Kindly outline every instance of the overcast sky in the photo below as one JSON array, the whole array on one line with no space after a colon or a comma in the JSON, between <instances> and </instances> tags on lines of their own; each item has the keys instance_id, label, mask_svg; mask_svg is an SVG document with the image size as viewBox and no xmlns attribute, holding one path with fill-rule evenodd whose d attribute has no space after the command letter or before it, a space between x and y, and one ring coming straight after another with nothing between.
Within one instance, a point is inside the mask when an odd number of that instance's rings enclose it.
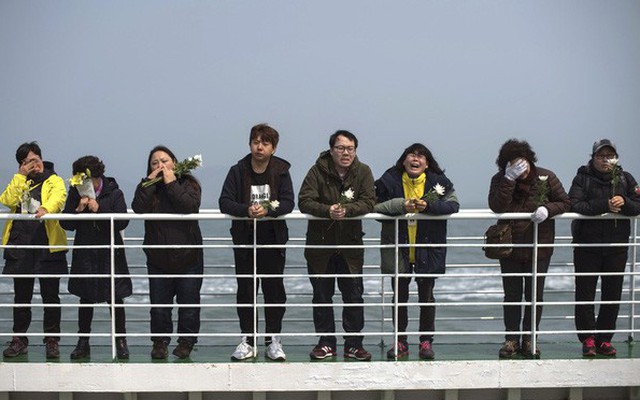
<instances>
[{"instance_id":1,"label":"overcast sky","mask_svg":"<svg viewBox=\"0 0 640 400\"><path fill-rule=\"evenodd\" d=\"M358 158L371 166L376 179L395 162L405 147L417 141L427 145L456 187L463 208L484 207L500 144L512 137L528 140L538 155L540 165L557 172L567 191L578 166L587 162L593 141L607 136L617 143L623 167L640 179L640 1L543 0L539 1L277 1L144 1L61 1L0 0L0 185L5 186L16 171L15 150L22 142L37 140L62 177L70 178L72 161L89 153L104 159L108 175L117 178L130 205L135 185L145 174L148 151L157 144L166 144L181 159L201 152L205 166L195 172L203 187L203 207L214 209L228 168L247 153L250 127L266 121L281 133L277 155L291 161L295 192L320 151L328 148L328 136L339 128L353 131L359 138Z\"/></svg>"}]
</instances>

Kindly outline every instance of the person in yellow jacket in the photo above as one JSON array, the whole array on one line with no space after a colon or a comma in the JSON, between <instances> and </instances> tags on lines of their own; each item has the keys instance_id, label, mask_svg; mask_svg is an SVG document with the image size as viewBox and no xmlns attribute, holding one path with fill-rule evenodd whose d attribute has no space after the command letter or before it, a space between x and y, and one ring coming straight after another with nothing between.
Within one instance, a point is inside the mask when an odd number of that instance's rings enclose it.
<instances>
[{"instance_id":1,"label":"person in yellow jacket","mask_svg":"<svg viewBox=\"0 0 640 400\"><path fill-rule=\"evenodd\" d=\"M46 355L48 359L59 358L58 342L59 338L56 334L60 332L61 310L56 304L60 304L59 291L59 277L44 277L44 273L58 275L67 273L66 248L66 235L57 220L39 220L47 213L60 213L64 206L67 194L63 179L56 175L51 162L43 162L40 148L36 141L20 145L16 152L16 157L19 167L17 172L0 197L0 203L10 208L10 213L34 214L34 219L7 220L3 233L2 240L3 245L40 245L59 246L45 249L5 248L4 255L5 263L3 274L24 275L14 278L14 304L30 304L33 296L36 275L40 276L39 281L42 300L45 305L55 304L51 307L44 307L43 330L45 335ZM28 353L28 337L18 335L27 332L31 322L31 307L13 307L13 328L14 336L8 347L2 352L7 359Z\"/></svg>"}]
</instances>

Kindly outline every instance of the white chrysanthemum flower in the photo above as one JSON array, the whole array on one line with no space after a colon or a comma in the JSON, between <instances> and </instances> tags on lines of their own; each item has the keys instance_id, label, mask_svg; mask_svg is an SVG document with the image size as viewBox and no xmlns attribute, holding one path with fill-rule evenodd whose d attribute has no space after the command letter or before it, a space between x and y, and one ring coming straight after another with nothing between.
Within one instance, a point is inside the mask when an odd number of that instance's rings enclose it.
<instances>
[{"instance_id":1,"label":"white chrysanthemum flower","mask_svg":"<svg viewBox=\"0 0 640 400\"><path fill-rule=\"evenodd\" d=\"M435 192L439 195L441 196L444 195L445 191L445 187L439 184L439 183L434 186L434 188Z\"/></svg>"},{"instance_id":2,"label":"white chrysanthemum flower","mask_svg":"<svg viewBox=\"0 0 640 400\"><path fill-rule=\"evenodd\" d=\"M611 166L618 165L619 161L619 159L614 157L614 158L607 159L607 161Z\"/></svg>"},{"instance_id":3,"label":"white chrysanthemum flower","mask_svg":"<svg viewBox=\"0 0 640 400\"><path fill-rule=\"evenodd\" d=\"M279 203L280 204L278 200L274 200L270 202L270 205L273 210L275 210L279 207Z\"/></svg>"},{"instance_id":4,"label":"white chrysanthemum flower","mask_svg":"<svg viewBox=\"0 0 640 400\"><path fill-rule=\"evenodd\" d=\"M548 175L542 175L538 177L540 181L544 182L547 181L548 177Z\"/></svg>"},{"instance_id":5,"label":"white chrysanthemum flower","mask_svg":"<svg viewBox=\"0 0 640 400\"><path fill-rule=\"evenodd\" d=\"M354 190L350 188L351 189L346 190L343 194L344 197L348 200L353 200L355 195L355 194Z\"/></svg>"}]
</instances>

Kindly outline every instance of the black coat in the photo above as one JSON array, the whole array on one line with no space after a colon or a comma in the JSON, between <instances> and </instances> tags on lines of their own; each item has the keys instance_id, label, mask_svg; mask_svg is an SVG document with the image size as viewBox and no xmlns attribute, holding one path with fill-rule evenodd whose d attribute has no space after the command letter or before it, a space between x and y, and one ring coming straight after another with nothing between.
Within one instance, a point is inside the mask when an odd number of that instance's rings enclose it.
<instances>
[{"instance_id":1,"label":"black coat","mask_svg":"<svg viewBox=\"0 0 640 400\"><path fill-rule=\"evenodd\" d=\"M571 211L585 215L599 215L610 212L608 202L612 196L611 173L599 173L590 163L579 168L570 188L569 195L571 202ZM597 220L575 220L572 224L572 235L575 243L627 243L630 235L630 221L626 219L617 220L607 219L599 219ZM620 215L635 216L640 214L640 190L634 177L626 171L622 171L623 177L620 183L615 189L615 194L624 197L625 203L620 212ZM606 250L611 253L626 252L628 247L611 247Z\"/></svg>"},{"instance_id":2,"label":"black coat","mask_svg":"<svg viewBox=\"0 0 640 400\"><path fill-rule=\"evenodd\" d=\"M162 181L143 188L144 179L137 187L132 205L133 211L137 213L159 213L192 214L198 213L201 202L201 188L195 178L189 175L185 175L180 178L166 185ZM145 220L145 228L144 245L202 245L203 241L201 231L197 220ZM163 270L168 273L181 273L203 263L203 248L144 248L147 259L147 264Z\"/></svg>"},{"instance_id":3,"label":"black coat","mask_svg":"<svg viewBox=\"0 0 640 400\"><path fill-rule=\"evenodd\" d=\"M111 291L110 278L76 278L72 275L83 274L111 274L111 258L109 249L86 249L74 248L72 254L71 275L68 286L69 292L79 297L95 302L108 302L111 298ZM111 244L110 222L106 220L64 220L59 222L65 230L75 231L74 246ZM103 177L103 188L100 194L96 199L99 205L98 213L126 213L127 209L123 193L113 178ZM130 296L132 292L132 283L130 278L125 277L115 279L115 297L121 299ZM76 214L75 210L81 200L76 187L70 187L63 213ZM121 247L115 250L115 274L129 274L125 251ZM122 246L123 240L120 231L127 227L129 220L114 220L114 243ZM87 207L82 214L91 214Z\"/></svg>"}]
</instances>

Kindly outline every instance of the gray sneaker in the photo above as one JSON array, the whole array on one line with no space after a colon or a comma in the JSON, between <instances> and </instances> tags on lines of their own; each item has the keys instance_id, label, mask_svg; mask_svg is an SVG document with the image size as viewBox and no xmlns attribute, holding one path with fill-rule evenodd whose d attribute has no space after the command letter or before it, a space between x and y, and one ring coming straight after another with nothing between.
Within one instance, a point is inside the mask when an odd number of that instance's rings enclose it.
<instances>
[{"instance_id":1,"label":"gray sneaker","mask_svg":"<svg viewBox=\"0 0 640 400\"><path fill-rule=\"evenodd\" d=\"M240 344L236 348L236 349L231 356L231 359L235 361L239 361L257 357L258 353L257 349L247 343L247 337L243 336Z\"/></svg>"},{"instance_id":2,"label":"gray sneaker","mask_svg":"<svg viewBox=\"0 0 640 400\"><path fill-rule=\"evenodd\" d=\"M279 338L274 336L272 337L272 341L267 348L265 355L270 359L276 361L286 361L286 355L283 350L282 345Z\"/></svg>"}]
</instances>

